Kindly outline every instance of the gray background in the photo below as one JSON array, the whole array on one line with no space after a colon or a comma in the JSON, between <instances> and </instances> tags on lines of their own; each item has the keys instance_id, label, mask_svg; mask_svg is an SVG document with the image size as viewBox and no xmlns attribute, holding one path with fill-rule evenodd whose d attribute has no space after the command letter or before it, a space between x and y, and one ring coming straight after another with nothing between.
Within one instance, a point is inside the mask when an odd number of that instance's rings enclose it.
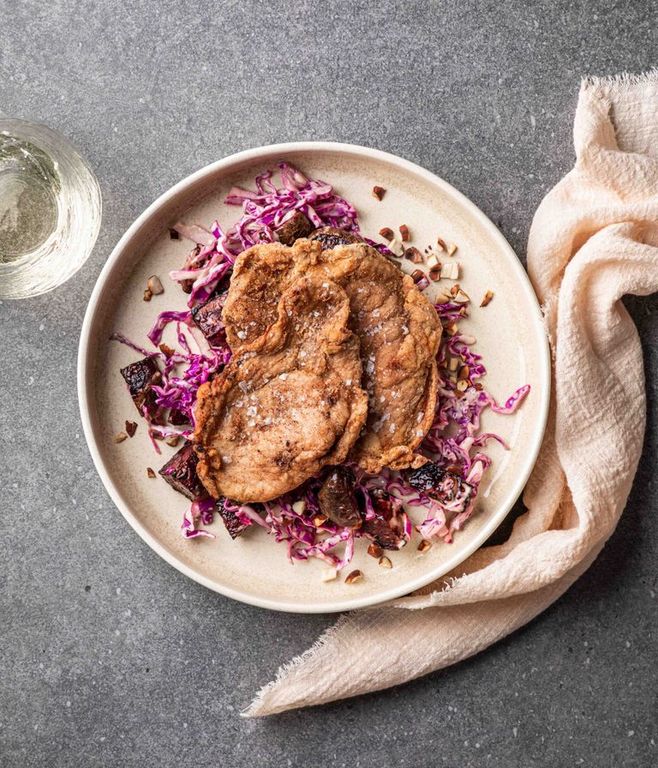
<instances>
[{"instance_id":1,"label":"gray background","mask_svg":"<svg viewBox=\"0 0 658 768\"><path fill-rule=\"evenodd\" d=\"M656 7L647 2L438 3L238 2L128 0L28 3L0 0L0 112L44 122L68 135L94 165L105 197L102 233L89 263L66 286L40 299L0 305L2 356L0 595L0 766L390 766L655 766L656 558L658 495L653 468L658 457L655 383L658 367L658 299L628 301L645 347L649 397L648 429L642 463L621 525L594 566L559 602L529 626L473 660L395 690L262 721L244 721L237 714L279 665L307 647L332 618L279 615L231 602L187 580L149 550L126 524L103 491L81 435L75 384L76 347L84 310L96 277L117 239L144 207L176 181L207 163L245 147L286 140L331 139L377 146L424 165L458 187L494 219L522 257L532 214L545 192L573 165L571 129L580 75L646 70L654 62Z\"/></svg>"}]
</instances>

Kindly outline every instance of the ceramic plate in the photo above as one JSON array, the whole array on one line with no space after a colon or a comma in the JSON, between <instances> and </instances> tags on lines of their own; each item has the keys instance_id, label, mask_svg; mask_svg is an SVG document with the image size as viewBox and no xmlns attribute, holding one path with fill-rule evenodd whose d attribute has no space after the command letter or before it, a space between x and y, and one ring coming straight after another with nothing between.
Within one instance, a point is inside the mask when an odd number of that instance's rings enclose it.
<instances>
[{"instance_id":1,"label":"ceramic plate","mask_svg":"<svg viewBox=\"0 0 658 768\"><path fill-rule=\"evenodd\" d=\"M521 492L536 459L547 417L550 381L548 346L537 301L521 263L496 227L463 195L428 171L392 155L363 147L328 143L295 143L270 146L240 153L210 165L180 182L156 201L136 220L114 249L97 282L86 313L80 343L78 382L82 419L91 454L106 489L125 518L149 546L180 571L213 590L242 601L267 608L298 612L331 612L363 607L398 597L423 586L453 569L487 539L508 513ZM118 369L138 358L129 348L108 339L116 330L141 343L158 312L164 309L185 309L185 296L174 284L164 280L166 292L146 304L141 297L150 274L165 275L182 263L191 243L169 238L169 228L179 220L207 225L217 218L226 225L236 219L240 210L222 203L232 185L250 186L254 176L284 159L298 166L308 175L328 181L357 208L363 233L374 238L382 227L408 224L417 246L436 243L437 236L459 245L455 259L462 265L461 284L474 301L471 317L462 326L477 339L476 350L482 354L488 371L486 387L500 401L526 382L533 388L523 406L512 417L486 413L483 426L501 434L511 446L509 452L490 443L486 450L495 460L482 483L475 514L451 544L436 543L426 554L419 554L415 542L390 556L395 566L388 571L366 554L366 541L358 542L352 568L362 569L366 578L349 586L340 578L332 582L321 582L322 563L315 561L288 563L285 546L276 544L261 528L232 541L218 519L212 527L216 539L183 540L180 530L181 516L189 502L160 479L148 479L145 467L159 468L175 450L162 444L163 456L155 455L142 422L134 438L115 445L112 437L137 415ZM487 290L495 291L495 299L483 310L476 305ZM380 203L371 195L374 184L388 191Z\"/></svg>"}]
</instances>

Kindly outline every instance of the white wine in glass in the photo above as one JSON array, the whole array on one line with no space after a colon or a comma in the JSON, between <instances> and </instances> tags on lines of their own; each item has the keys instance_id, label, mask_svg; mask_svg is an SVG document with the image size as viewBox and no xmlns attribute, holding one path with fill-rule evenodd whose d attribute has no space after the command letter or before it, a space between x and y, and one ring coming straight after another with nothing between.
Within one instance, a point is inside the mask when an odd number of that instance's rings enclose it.
<instances>
[{"instance_id":1,"label":"white wine in glass","mask_svg":"<svg viewBox=\"0 0 658 768\"><path fill-rule=\"evenodd\" d=\"M0 299L15 299L38 295L53 289L73 275L88 258L98 235L101 217L101 195L95 176L82 158L64 138L44 126L21 120L0 118Z\"/></svg>"}]
</instances>

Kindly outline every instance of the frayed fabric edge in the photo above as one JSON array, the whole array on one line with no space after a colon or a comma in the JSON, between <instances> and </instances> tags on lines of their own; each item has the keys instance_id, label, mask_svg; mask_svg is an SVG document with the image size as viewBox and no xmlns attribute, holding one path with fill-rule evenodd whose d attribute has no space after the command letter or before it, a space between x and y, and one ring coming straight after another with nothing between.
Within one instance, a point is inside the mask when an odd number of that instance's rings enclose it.
<instances>
[{"instance_id":1,"label":"frayed fabric edge","mask_svg":"<svg viewBox=\"0 0 658 768\"><path fill-rule=\"evenodd\" d=\"M342 614L333 626L326 629L310 648L279 667L275 679L264 686L257 692L249 706L239 714L244 718L253 718L267 716L258 712L268 694L292 671L318 653L350 619L349 614ZM275 714L285 711L290 707L284 706L279 709L273 708L268 711L267 715Z\"/></svg>"},{"instance_id":2,"label":"frayed fabric edge","mask_svg":"<svg viewBox=\"0 0 658 768\"><path fill-rule=\"evenodd\" d=\"M658 66L639 74L625 72L610 76L599 76L589 75L584 77L581 81L581 89L604 89L612 86L616 87L627 88L649 83L658 83Z\"/></svg>"}]
</instances>

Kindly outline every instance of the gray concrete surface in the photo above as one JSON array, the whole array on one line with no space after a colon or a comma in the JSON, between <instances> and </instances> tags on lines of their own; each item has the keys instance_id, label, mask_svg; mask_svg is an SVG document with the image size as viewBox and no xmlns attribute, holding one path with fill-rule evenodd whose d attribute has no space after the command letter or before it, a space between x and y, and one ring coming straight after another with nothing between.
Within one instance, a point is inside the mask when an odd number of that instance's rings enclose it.
<instances>
[{"instance_id":1,"label":"gray concrete surface","mask_svg":"<svg viewBox=\"0 0 658 768\"><path fill-rule=\"evenodd\" d=\"M179 179L209 162L242 148L288 139L331 139L366 144L398 153L438 173L473 199L501 228L522 257L533 211L544 194L572 165L571 126L580 74L640 71L656 63L656 5L649 2L382 2L182 2L143 0L20 2L0 0L0 112L45 122L72 138L96 169L104 196L104 221L98 246L82 272L55 293L33 300L0 305L2 337L0 455L2 531L0 535L0 767L41 766L373 766L656 766L656 548L658 528L657 444L658 298L628 301L643 339L649 395L648 429L642 463L622 523L597 562L566 596L528 627L473 660L392 691L264 721L243 721L237 714L280 663L303 650L332 619L282 615L240 605L197 586L157 558L129 528L102 489L81 435L75 384L76 349L83 312L97 274L120 235L149 202Z\"/></svg>"}]
</instances>

